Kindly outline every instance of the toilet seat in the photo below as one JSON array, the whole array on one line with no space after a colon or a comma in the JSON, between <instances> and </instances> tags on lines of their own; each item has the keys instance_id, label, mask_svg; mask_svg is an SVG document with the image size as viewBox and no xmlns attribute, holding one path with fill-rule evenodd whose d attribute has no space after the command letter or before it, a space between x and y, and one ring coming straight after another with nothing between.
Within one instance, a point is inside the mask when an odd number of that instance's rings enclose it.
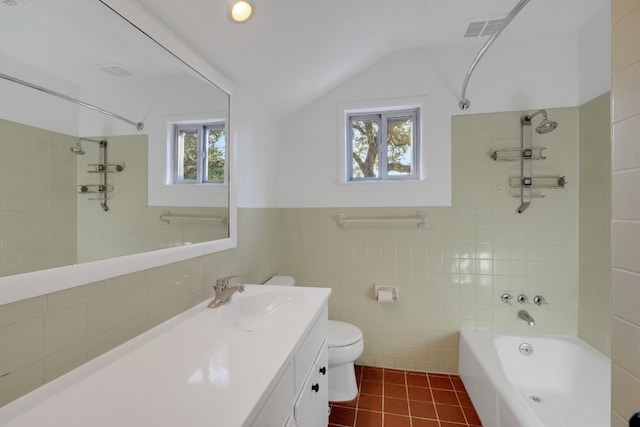
<instances>
[{"instance_id":1,"label":"toilet seat","mask_svg":"<svg viewBox=\"0 0 640 427\"><path fill-rule=\"evenodd\" d=\"M362 331L354 325L345 322L329 320L328 323L328 348L344 347L349 346L361 340L363 336Z\"/></svg>"}]
</instances>

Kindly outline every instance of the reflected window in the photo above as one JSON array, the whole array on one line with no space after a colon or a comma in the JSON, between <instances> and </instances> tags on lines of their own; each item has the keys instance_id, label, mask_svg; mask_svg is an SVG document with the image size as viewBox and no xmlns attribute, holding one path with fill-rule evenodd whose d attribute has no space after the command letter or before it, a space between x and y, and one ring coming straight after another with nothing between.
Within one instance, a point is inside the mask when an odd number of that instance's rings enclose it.
<instances>
[{"instance_id":1,"label":"reflected window","mask_svg":"<svg viewBox=\"0 0 640 427\"><path fill-rule=\"evenodd\" d=\"M348 181L381 180L396 180L419 179L419 151L417 131L418 127L419 109L410 110L373 112L361 113L352 113L348 115L347 144L347 153Z\"/></svg>"},{"instance_id":2,"label":"reflected window","mask_svg":"<svg viewBox=\"0 0 640 427\"><path fill-rule=\"evenodd\" d=\"M175 125L174 140L174 182L183 184L218 183L223 184L225 180L225 170L227 151L226 142L225 123L190 124Z\"/></svg>"}]
</instances>

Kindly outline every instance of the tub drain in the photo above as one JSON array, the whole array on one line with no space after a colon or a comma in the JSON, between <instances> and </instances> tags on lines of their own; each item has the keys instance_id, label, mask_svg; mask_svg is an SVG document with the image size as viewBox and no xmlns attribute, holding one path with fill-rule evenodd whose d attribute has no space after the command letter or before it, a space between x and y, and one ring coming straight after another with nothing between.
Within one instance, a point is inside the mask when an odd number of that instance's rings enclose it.
<instances>
[{"instance_id":1,"label":"tub drain","mask_svg":"<svg viewBox=\"0 0 640 427\"><path fill-rule=\"evenodd\" d=\"M530 395L529 398L533 401L537 403L543 403L543 401L541 397L537 395Z\"/></svg>"},{"instance_id":2,"label":"tub drain","mask_svg":"<svg viewBox=\"0 0 640 427\"><path fill-rule=\"evenodd\" d=\"M532 354L533 352L533 347L528 343L523 343L519 346L519 350L522 355L528 356Z\"/></svg>"}]
</instances>

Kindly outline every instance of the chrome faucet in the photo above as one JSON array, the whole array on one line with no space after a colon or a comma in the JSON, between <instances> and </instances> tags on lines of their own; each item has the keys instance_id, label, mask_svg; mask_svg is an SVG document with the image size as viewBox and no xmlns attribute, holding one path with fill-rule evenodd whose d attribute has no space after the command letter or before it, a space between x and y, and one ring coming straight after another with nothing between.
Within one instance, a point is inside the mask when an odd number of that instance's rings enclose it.
<instances>
[{"instance_id":1,"label":"chrome faucet","mask_svg":"<svg viewBox=\"0 0 640 427\"><path fill-rule=\"evenodd\" d=\"M526 322L531 326L533 326L535 325L535 321L531 315L525 310L520 310L518 313L518 317L525 321Z\"/></svg>"},{"instance_id":2,"label":"chrome faucet","mask_svg":"<svg viewBox=\"0 0 640 427\"><path fill-rule=\"evenodd\" d=\"M232 295L236 292L244 293L245 286L241 284L235 286L229 287L230 280L239 277L238 275L230 275L232 276L227 276L217 279L214 286L215 292L215 296L213 300L208 304L208 308L216 308L226 303L231 300Z\"/></svg>"}]
</instances>

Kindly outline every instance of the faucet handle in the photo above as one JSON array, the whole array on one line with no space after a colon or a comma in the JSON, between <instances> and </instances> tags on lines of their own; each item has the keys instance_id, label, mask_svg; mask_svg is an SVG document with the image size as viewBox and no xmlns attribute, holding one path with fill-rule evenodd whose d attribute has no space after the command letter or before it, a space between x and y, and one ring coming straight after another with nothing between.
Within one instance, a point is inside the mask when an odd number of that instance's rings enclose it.
<instances>
[{"instance_id":1,"label":"faucet handle","mask_svg":"<svg viewBox=\"0 0 640 427\"><path fill-rule=\"evenodd\" d=\"M501 296L502 303L503 302L507 304L511 305L511 302L513 298L513 296L508 293L506 293Z\"/></svg>"},{"instance_id":2,"label":"faucet handle","mask_svg":"<svg viewBox=\"0 0 640 427\"><path fill-rule=\"evenodd\" d=\"M543 296L538 295L534 297L534 302L535 304L540 306L544 304L548 304Z\"/></svg>"},{"instance_id":3,"label":"faucet handle","mask_svg":"<svg viewBox=\"0 0 640 427\"><path fill-rule=\"evenodd\" d=\"M220 290L224 290L228 287L229 283L232 279L240 277L240 275L228 275L230 276L225 276L217 279L214 286L215 288Z\"/></svg>"}]
</instances>

